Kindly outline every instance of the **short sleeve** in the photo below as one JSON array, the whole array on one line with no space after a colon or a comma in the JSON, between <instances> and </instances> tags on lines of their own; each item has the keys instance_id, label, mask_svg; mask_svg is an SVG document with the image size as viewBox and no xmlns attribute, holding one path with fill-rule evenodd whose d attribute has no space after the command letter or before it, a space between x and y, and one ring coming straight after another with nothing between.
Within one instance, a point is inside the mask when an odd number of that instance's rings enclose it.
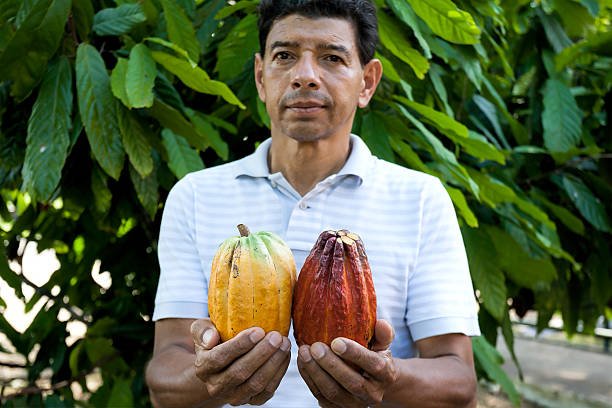
<instances>
[{"instance_id":1,"label":"short sleeve","mask_svg":"<svg viewBox=\"0 0 612 408\"><path fill-rule=\"evenodd\" d=\"M179 181L171 190L166 201L163 213L158 244L158 256L160 267L160 276L155 301L155 307L153 317L154 321L165 318L203 318L208 316L207 294L208 286L202 267L196 243L194 215L194 193L188 175Z\"/></svg>"},{"instance_id":2,"label":"short sleeve","mask_svg":"<svg viewBox=\"0 0 612 408\"><path fill-rule=\"evenodd\" d=\"M421 204L421 217L418 249L413 270L408 282L406 313L406 322L415 341L428 337L451 333L462 333L472 337L480 335L477 316L477 308L464 245L452 202L442 183L437 179L431 179L423 188Z\"/></svg>"}]
</instances>

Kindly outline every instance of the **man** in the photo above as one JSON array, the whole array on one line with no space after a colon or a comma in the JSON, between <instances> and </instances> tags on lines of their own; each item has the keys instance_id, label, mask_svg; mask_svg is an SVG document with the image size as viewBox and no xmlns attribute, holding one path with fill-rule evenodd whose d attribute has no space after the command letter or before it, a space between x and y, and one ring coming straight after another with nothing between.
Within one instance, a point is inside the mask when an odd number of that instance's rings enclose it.
<instances>
[{"instance_id":1,"label":"man","mask_svg":"<svg viewBox=\"0 0 612 408\"><path fill-rule=\"evenodd\" d=\"M360 138L350 133L356 108L367 106L382 76L381 62L373 58L377 39L376 9L367 0L301 1L262 0L259 6L260 51L255 58L255 79L260 98L265 104L271 120L271 138L261 144L255 153L241 160L187 175L171 190L164 211L159 244L161 274L155 308L155 349L146 374L154 406L183 407L251 404L284 407L362 407L379 403L410 407L473 407L476 403L476 385L470 337L479 334L474 297L463 245L452 203L438 179L374 158ZM207 292L212 258L220 242L234 234L237 223L247 224L252 231L265 230L279 234L291 247L299 270L321 230L346 228L362 236L369 258L378 300L378 319L372 351L344 338L334 340L332 347L319 343L297 349L292 338L257 328L248 329L224 343L208 317ZM358 372L345 363L350 362L364 369Z\"/></svg>"}]
</instances>

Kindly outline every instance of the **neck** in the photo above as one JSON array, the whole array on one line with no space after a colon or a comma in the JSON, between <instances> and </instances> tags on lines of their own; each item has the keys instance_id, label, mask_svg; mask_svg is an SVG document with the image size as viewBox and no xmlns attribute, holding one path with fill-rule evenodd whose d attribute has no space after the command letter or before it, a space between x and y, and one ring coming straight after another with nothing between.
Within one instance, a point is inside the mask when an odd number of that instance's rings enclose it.
<instances>
[{"instance_id":1,"label":"neck","mask_svg":"<svg viewBox=\"0 0 612 408\"><path fill-rule=\"evenodd\" d=\"M299 142L284 135L273 135L268 157L268 165L271 173L281 172L287 180L302 197L315 187L317 183L342 169L350 153L350 136L342 137L330 137L312 142Z\"/></svg>"}]
</instances>

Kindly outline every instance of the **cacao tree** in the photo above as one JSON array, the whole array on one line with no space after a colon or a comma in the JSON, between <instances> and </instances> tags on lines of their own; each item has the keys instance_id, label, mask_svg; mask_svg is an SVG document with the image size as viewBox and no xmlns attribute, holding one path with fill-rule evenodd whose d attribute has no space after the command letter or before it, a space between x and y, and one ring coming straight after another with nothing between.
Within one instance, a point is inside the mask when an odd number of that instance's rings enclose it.
<instances>
[{"instance_id":1,"label":"cacao tree","mask_svg":"<svg viewBox=\"0 0 612 408\"><path fill-rule=\"evenodd\" d=\"M1 383L1 406L148 406L143 371L152 350L153 325L150 321L159 270L155 248L163 204L171 186L186 173L244 157L269 135L269 120L253 83L253 55L258 49L255 8L258 0L3 0L0 4L0 232L3 254L0 258L0 279L28 310L39 309L31 325L21 334L1 315L0 329L8 345L0 350L23 355L28 377ZM554 312L561 312L566 333L592 333L598 316L612 317L612 225L609 217L612 199L612 0L377 0L380 40L376 57L383 61L384 77L371 104L358 113L353 127L376 156L441 178L456 208L470 262L483 336L473 340L478 376L498 382L516 405L520 397L500 366L501 358L494 346L499 334L513 351L510 309L520 315L536 309L539 329L545 328ZM40 286L22 273L23 248L27 242L36 242L38 251L53 248L61 266ZM87 327L84 337L70 341L67 325L76 320ZM92 268L109 272L112 283L101 287L92 276ZM86 378L98 371L102 380L93 385ZM73 394L77 383L83 394ZM0 310L7 304L0 296Z\"/></svg>"}]
</instances>

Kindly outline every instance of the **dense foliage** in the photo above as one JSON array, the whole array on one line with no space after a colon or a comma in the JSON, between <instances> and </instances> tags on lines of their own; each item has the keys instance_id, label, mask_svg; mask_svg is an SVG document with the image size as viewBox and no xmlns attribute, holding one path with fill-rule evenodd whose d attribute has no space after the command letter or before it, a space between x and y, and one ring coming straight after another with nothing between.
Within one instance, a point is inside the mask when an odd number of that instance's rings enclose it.
<instances>
[{"instance_id":1,"label":"dense foliage","mask_svg":"<svg viewBox=\"0 0 612 408\"><path fill-rule=\"evenodd\" d=\"M0 234L4 256L0 257L0 276L26 304L26 311L42 301L43 307L23 335L0 316L0 328L17 352L27 357L28 381L2 384L3 406L74 406L70 382L79 381L90 406L145 406L148 399L142 371L152 349L153 326L150 321L159 269L156 256L156 241L164 200L171 186L188 172L243 157L268 136L269 120L252 81L253 54L257 49L255 0L228 2L222 0L4 0L0 2ZM384 65L384 78L370 106L358 113L354 127L378 157L440 177L456 206L470 260L484 336L473 341L479 375L499 382L514 402L519 398L501 369L495 345L498 330L512 349L509 310L538 310L539 328L545 327L553 313L560 310L567 333L592 332L598 315L612 316L611 225L612 179L612 1L608 0L378 0L381 43L377 55ZM40 288L20 272L24 243L32 241L55 250L62 267ZM85 337L67 345L67 323L75 319L88 325ZM110 272L112 284L104 289L92 279L92 267L101 261L101 270ZM104 384L89 391L85 374L100 369ZM52 391L37 381L42 375L50 378ZM26 300L22 287L34 287L35 294ZM59 310L69 311L69 321L58 321ZM0 311L7 306L0 297Z\"/></svg>"}]
</instances>

